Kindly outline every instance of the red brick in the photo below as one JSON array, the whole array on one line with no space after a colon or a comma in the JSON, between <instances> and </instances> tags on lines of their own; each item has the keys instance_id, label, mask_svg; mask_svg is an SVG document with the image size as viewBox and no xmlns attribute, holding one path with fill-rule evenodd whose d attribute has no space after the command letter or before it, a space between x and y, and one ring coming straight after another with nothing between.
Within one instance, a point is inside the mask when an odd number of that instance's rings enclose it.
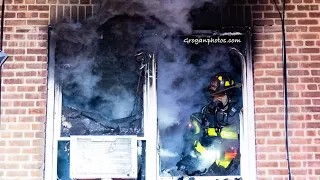
<instances>
[{"instance_id":1,"label":"red brick","mask_svg":"<svg viewBox=\"0 0 320 180\"><path fill-rule=\"evenodd\" d=\"M24 64L20 63L5 63L5 65L4 63L2 67L5 69L23 69L24 68Z\"/></svg>"},{"instance_id":2,"label":"red brick","mask_svg":"<svg viewBox=\"0 0 320 180\"><path fill-rule=\"evenodd\" d=\"M310 74L308 70L288 70L288 75L293 76L302 76L309 75Z\"/></svg>"},{"instance_id":3,"label":"red brick","mask_svg":"<svg viewBox=\"0 0 320 180\"><path fill-rule=\"evenodd\" d=\"M256 107L257 106L265 106L265 100L257 99L256 99L254 103Z\"/></svg>"},{"instance_id":4,"label":"red brick","mask_svg":"<svg viewBox=\"0 0 320 180\"><path fill-rule=\"evenodd\" d=\"M286 40L297 40L297 34L291 34L293 33L289 34L290 33L286 34ZM282 34L276 34L276 39L278 40L282 40Z\"/></svg>"},{"instance_id":5,"label":"red brick","mask_svg":"<svg viewBox=\"0 0 320 180\"><path fill-rule=\"evenodd\" d=\"M309 128L320 128L320 123L318 122L310 122L306 124L306 127Z\"/></svg>"},{"instance_id":6,"label":"red brick","mask_svg":"<svg viewBox=\"0 0 320 180\"><path fill-rule=\"evenodd\" d=\"M320 68L320 63L302 63L301 62L300 67L307 68Z\"/></svg>"},{"instance_id":7,"label":"red brick","mask_svg":"<svg viewBox=\"0 0 320 180\"><path fill-rule=\"evenodd\" d=\"M27 177L28 175L28 171L24 170L25 171L19 170L20 171L16 170L7 170L6 172L6 176L11 177ZM21 156L16 156L18 157L23 157ZM21 160L23 160L25 159L21 158Z\"/></svg>"},{"instance_id":8,"label":"red brick","mask_svg":"<svg viewBox=\"0 0 320 180\"><path fill-rule=\"evenodd\" d=\"M297 36L301 39L319 39L319 34L300 34Z\"/></svg>"},{"instance_id":9,"label":"red brick","mask_svg":"<svg viewBox=\"0 0 320 180\"><path fill-rule=\"evenodd\" d=\"M255 82L256 84L259 83L264 83L262 84L267 83L275 83L275 78L265 77L263 78L255 78Z\"/></svg>"},{"instance_id":10,"label":"red brick","mask_svg":"<svg viewBox=\"0 0 320 180\"><path fill-rule=\"evenodd\" d=\"M288 107L288 112L296 113L301 112L300 109L300 107ZM278 111L279 113L283 113L284 112L284 108L282 107L278 107Z\"/></svg>"},{"instance_id":11,"label":"red brick","mask_svg":"<svg viewBox=\"0 0 320 180\"><path fill-rule=\"evenodd\" d=\"M255 70L254 73L255 78L256 77L260 76L264 76L264 71L262 70Z\"/></svg>"},{"instance_id":12,"label":"red brick","mask_svg":"<svg viewBox=\"0 0 320 180\"><path fill-rule=\"evenodd\" d=\"M308 46L314 46L315 44L315 42L313 41L305 41L305 45Z\"/></svg>"},{"instance_id":13,"label":"red brick","mask_svg":"<svg viewBox=\"0 0 320 180\"><path fill-rule=\"evenodd\" d=\"M28 34L27 37L28 40L47 40L48 36L45 34ZM39 49L34 49L37 51L39 51ZM41 42L36 42L39 43ZM41 50L43 50L42 48ZM45 52L44 54L46 54Z\"/></svg>"},{"instance_id":14,"label":"red brick","mask_svg":"<svg viewBox=\"0 0 320 180\"><path fill-rule=\"evenodd\" d=\"M253 24L259 26L273 25L274 23L274 21L272 20L253 20Z\"/></svg>"},{"instance_id":15,"label":"red brick","mask_svg":"<svg viewBox=\"0 0 320 180\"><path fill-rule=\"evenodd\" d=\"M30 108L28 112L28 114L44 114L45 112L45 108Z\"/></svg>"},{"instance_id":16,"label":"red brick","mask_svg":"<svg viewBox=\"0 0 320 180\"><path fill-rule=\"evenodd\" d=\"M29 146L30 144L30 140L11 140L7 142L9 143L8 144L11 146ZM9 159L14 160L22 160L23 162L23 159L28 159L28 156L21 155L21 157L16 157L12 156L11 159L9 156L8 159L11 160Z\"/></svg>"},{"instance_id":17,"label":"red brick","mask_svg":"<svg viewBox=\"0 0 320 180\"><path fill-rule=\"evenodd\" d=\"M303 46L303 41L294 41L294 46Z\"/></svg>"},{"instance_id":18,"label":"red brick","mask_svg":"<svg viewBox=\"0 0 320 180\"><path fill-rule=\"evenodd\" d=\"M28 11L48 11L49 10L49 6L45 5L29 5L28 7Z\"/></svg>"},{"instance_id":19,"label":"red brick","mask_svg":"<svg viewBox=\"0 0 320 180\"><path fill-rule=\"evenodd\" d=\"M17 120L17 118L13 116L2 116L1 118L1 122L16 122ZM0 145L1 147L1 142Z\"/></svg>"},{"instance_id":20,"label":"red brick","mask_svg":"<svg viewBox=\"0 0 320 180\"><path fill-rule=\"evenodd\" d=\"M318 12L309 12L309 17L314 18L319 18L320 17L320 13Z\"/></svg>"},{"instance_id":21,"label":"red brick","mask_svg":"<svg viewBox=\"0 0 320 180\"><path fill-rule=\"evenodd\" d=\"M320 27L318 26L314 27L316 26L311 26L313 27L309 27L309 31L312 32L320 32Z\"/></svg>"},{"instance_id":22,"label":"red brick","mask_svg":"<svg viewBox=\"0 0 320 180\"><path fill-rule=\"evenodd\" d=\"M37 91L40 92L46 92L47 90L47 86L43 85L42 86L38 86Z\"/></svg>"},{"instance_id":23,"label":"red brick","mask_svg":"<svg viewBox=\"0 0 320 180\"><path fill-rule=\"evenodd\" d=\"M26 20L5 20L5 25L8 26L21 26L26 25Z\"/></svg>"},{"instance_id":24,"label":"red brick","mask_svg":"<svg viewBox=\"0 0 320 180\"><path fill-rule=\"evenodd\" d=\"M44 93L26 93L25 96L26 99L45 99L46 98L46 94Z\"/></svg>"},{"instance_id":25,"label":"red brick","mask_svg":"<svg viewBox=\"0 0 320 180\"><path fill-rule=\"evenodd\" d=\"M283 115L272 114L274 115L267 115L267 120L270 121L281 121L285 118L284 117Z\"/></svg>"},{"instance_id":26,"label":"red brick","mask_svg":"<svg viewBox=\"0 0 320 180\"><path fill-rule=\"evenodd\" d=\"M17 13L17 17L20 18L38 18L38 12L22 12L24 13L20 12L22 13Z\"/></svg>"},{"instance_id":27,"label":"red brick","mask_svg":"<svg viewBox=\"0 0 320 180\"><path fill-rule=\"evenodd\" d=\"M299 53L319 53L320 51L320 49L318 48L300 48L299 51Z\"/></svg>"},{"instance_id":28,"label":"red brick","mask_svg":"<svg viewBox=\"0 0 320 180\"><path fill-rule=\"evenodd\" d=\"M15 61L35 61L35 57L33 56L16 56L14 57Z\"/></svg>"},{"instance_id":29,"label":"red brick","mask_svg":"<svg viewBox=\"0 0 320 180\"><path fill-rule=\"evenodd\" d=\"M278 32L282 32L282 30L281 26L277 26L276 25L272 26L264 26L263 28L265 33L271 33Z\"/></svg>"},{"instance_id":30,"label":"red brick","mask_svg":"<svg viewBox=\"0 0 320 180\"><path fill-rule=\"evenodd\" d=\"M310 146L312 145L308 146L302 147L304 152L319 152L320 150L320 146ZM319 125L318 127L320 127ZM313 128L312 126L311 128Z\"/></svg>"},{"instance_id":31,"label":"red brick","mask_svg":"<svg viewBox=\"0 0 320 180\"><path fill-rule=\"evenodd\" d=\"M320 112L320 107L315 107L317 106L313 107L301 107L302 111L303 112L316 112L314 113Z\"/></svg>"},{"instance_id":32,"label":"red brick","mask_svg":"<svg viewBox=\"0 0 320 180\"><path fill-rule=\"evenodd\" d=\"M49 17L49 13L40 13L40 18L48 18Z\"/></svg>"},{"instance_id":33,"label":"red brick","mask_svg":"<svg viewBox=\"0 0 320 180\"><path fill-rule=\"evenodd\" d=\"M35 87L31 86L18 86L17 88L18 92L34 92L35 91Z\"/></svg>"},{"instance_id":34,"label":"red brick","mask_svg":"<svg viewBox=\"0 0 320 180\"><path fill-rule=\"evenodd\" d=\"M292 26L288 25L286 28L286 32L307 32L308 28L307 26Z\"/></svg>"},{"instance_id":35,"label":"red brick","mask_svg":"<svg viewBox=\"0 0 320 180\"><path fill-rule=\"evenodd\" d=\"M16 93L8 93L10 94L5 93L7 94L2 94L2 98L5 99L13 99L11 100L16 99L22 99L23 98L23 94L19 93L20 94Z\"/></svg>"},{"instance_id":36,"label":"red brick","mask_svg":"<svg viewBox=\"0 0 320 180\"><path fill-rule=\"evenodd\" d=\"M27 25L48 25L49 21L47 20L27 20Z\"/></svg>"},{"instance_id":37,"label":"red brick","mask_svg":"<svg viewBox=\"0 0 320 180\"><path fill-rule=\"evenodd\" d=\"M265 41L264 44L265 47L277 47L281 46L281 42L279 41Z\"/></svg>"},{"instance_id":38,"label":"red brick","mask_svg":"<svg viewBox=\"0 0 320 180\"><path fill-rule=\"evenodd\" d=\"M15 108L11 109L5 109L5 114L8 115L13 115L26 114L26 109L22 109Z\"/></svg>"},{"instance_id":39,"label":"red brick","mask_svg":"<svg viewBox=\"0 0 320 180\"><path fill-rule=\"evenodd\" d=\"M278 12L271 13L265 12L264 14L264 18L280 18L280 16Z\"/></svg>"},{"instance_id":40,"label":"red brick","mask_svg":"<svg viewBox=\"0 0 320 180\"><path fill-rule=\"evenodd\" d=\"M36 122L45 122L46 121L46 117L44 116L36 116L35 121Z\"/></svg>"},{"instance_id":41,"label":"red brick","mask_svg":"<svg viewBox=\"0 0 320 180\"><path fill-rule=\"evenodd\" d=\"M35 105L35 102L33 101L14 101L13 105L14 103L14 106L19 107L31 107Z\"/></svg>"},{"instance_id":42,"label":"red brick","mask_svg":"<svg viewBox=\"0 0 320 180\"><path fill-rule=\"evenodd\" d=\"M16 18L16 13L11 13L7 12L7 14L6 12L4 17L8 19L9 18Z\"/></svg>"},{"instance_id":43,"label":"red brick","mask_svg":"<svg viewBox=\"0 0 320 180\"><path fill-rule=\"evenodd\" d=\"M274 150L272 154L268 154L268 160L278 160L279 161L281 159L285 160L286 158L286 154L284 153L274 153ZM284 140L282 140L282 145L284 142ZM273 151L268 151L271 152Z\"/></svg>"},{"instance_id":44,"label":"red brick","mask_svg":"<svg viewBox=\"0 0 320 180\"><path fill-rule=\"evenodd\" d=\"M313 139L299 138L290 138L290 143L293 144L302 144L300 145L305 144L311 144L312 140Z\"/></svg>"},{"instance_id":45,"label":"red brick","mask_svg":"<svg viewBox=\"0 0 320 180\"><path fill-rule=\"evenodd\" d=\"M259 129L270 129L277 128L277 123L265 123L267 122L259 123L257 121L256 126L256 128Z\"/></svg>"},{"instance_id":46,"label":"red brick","mask_svg":"<svg viewBox=\"0 0 320 180\"><path fill-rule=\"evenodd\" d=\"M299 92L288 92L288 97L293 98L295 97L299 97ZM279 97L283 98L283 92L279 92L278 94L278 98Z\"/></svg>"},{"instance_id":47,"label":"red brick","mask_svg":"<svg viewBox=\"0 0 320 180\"><path fill-rule=\"evenodd\" d=\"M36 79L26 79L26 83L29 84L46 84L47 81L46 78L38 78Z\"/></svg>"},{"instance_id":48,"label":"red brick","mask_svg":"<svg viewBox=\"0 0 320 180\"><path fill-rule=\"evenodd\" d=\"M267 105L282 105L283 104L283 100L269 99L271 100L267 100Z\"/></svg>"},{"instance_id":49,"label":"red brick","mask_svg":"<svg viewBox=\"0 0 320 180\"><path fill-rule=\"evenodd\" d=\"M6 84L23 84L24 82L24 80L22 79L4 79L3 77L3 83Z\"/></svg>"},{"instance_id":50,"label":"red brick","mask_svg":"<svg viewBox=\"0 0 320 180\"><path fill-rule=\"evenodd\" d=\"M18 94L15 94L11 92L16 92L16 89L18 89L14 86L8 86L6 87L5 88L5 92L10 92L10 94L14 94L14 95L18 96ZM8 95L9 95L9 94L8 93Z\"/></svg>"},{"instance_id":51,"label":"red brick","mask_svg":"<svg viewBox=\"0 0 320 180\"><path fill-rule=\"evenodd\" d=\"M274 35L272 34L256 34L254 37L255 40L265 40L274 39Z\"/></svg>"},{"instance_id":52,"label":"red brick","mask_svg":"<svg viewBox=\"0 0 320 180\"><path fill-rule=\"evenodd\" d=\"M27 54L46 54L47 52L47 50L45 49L27 49Z\"/></svg>"},{"instance_id":53,"label":"red brick","mask_svg":"<svg viewBox=\"0 0 320 180\"><path fill-rule=\"evenodd\" d=\"M294 86L296 87L293 89L300 91L302 91L306 89L306 85L304 84L295 84Z\"/></svg>"},{"instance_id":54,"label":"red brick","mask_svg":"<svg viewBox=\"0 0 320 180\"><path fill-rule=\"evenodd\" d=\"M308 90L317 90L317 85L312 84L308 84L307 87Z\"/></svg>"},{"instance_id":55,"label":"red brick","mask_svg":"<svg viewBox=\"0 0 320 180\"><path fill-rule=\"evenodd\" d=\"M255 91L264 91L264 86L262 85L255 85L254 88Z\"/></svg>"},{"instance_id":56,"label":"red brick","mask_svg":"<svg viewBox=\"0 0 320 180\"><path fill-rule=\"evenodd\" d=\"M257 162L257 167L259 168L260 167L264 168L265 167L278 167L279 166L278 162Z\"/></svg>"},{"instance_id":57,"label":"red brick","mask_svg":"<svg viewBox=\"0 0 320 180\"><path fill-rule=\"evenodd\" d=\"M286 48L286 53L289 54L293 54L297 53L297 48ZM276 51L276 53L281 54L282 52L282 48L277 48Z\"/></svg>"},{"instance_id":58,"label":"red brick","mask_svg":"<svg viewBox=\"0 0 320 180\"><path fill-rule=\"evenodd\" d=\"M320 60L320 55L310 55L311 60L314 61Z\"/></svg>"},{"instance_id":59,"label":"red brick","mask_svg":"<svg viewBox=\"0 0 320 180\"><path fill-rule=\"evenodd\" d=\"M300 80L301 83L320 83L320 77L301 77Z\"/></svg>"},{"instance_id":60,"label":"red brick","mask_svg":"<svg viewBox=\"0 0 320 180\"><path fill-rule=\"evenodd\" d=\"M20 116L19 118L19 122L34 122L34 117L30 116Z\"/></svg>"},{"instance_id":61,"label":"red brick","mask_svg":"<svg viewBox=\"0 0 320 180\"><path fill-rule=\"evenodd\" d=\"M294 5L286 5L285 10L287 11L291 11L296 9L296 6ZM278 7L281 12L283 8L281 7L283 6L278 6Z\"/></svg>"},{"instance_id":62,"label":"red brick","mask_svg":"<svg viewBox=\"0 0 320 180\"><path fill-rule=\"evenodd\" d=\"M260 69L273 68L271 69L275 68L275 64L273 63L255 63L254 65L256 69Z\"/></svg>"},{"instance_id":63,"label":"red brick","mask_svg":"<svg viewBox=\"0 0 320 180\"><path fill-rule=\"evenodd\" d=\"M266 107L264 108L255 108L256 111L254 112L259 113L275 113L276 112L276 108L274 107Z\"/></svg>"},{"instance_id":64,"label":"red brick","mask_svg":"<svg viewBox=\"0 0 320 180\"><path fill-rule=\"evenodd\" d=\"M290 99L289 101L290 105L310 105L311 104L311 100L309 99Z\"/></svg>"},{"instance_id":65,"label":"red brick","mask_svg":"<svg viewBox=\"0 0 320 180\"><path fill-rule=\"evenodd\" d=\"M301 25L314 25L318 24L318 21L317 20L309 19L305 19L303 20L298 20L298 24Z\"/></svg>"},{"instance_id":66,"label":"red brick","mask_svg":"<svg viewBox=\"0 0 320 180\"><path fill-rule=\"evenodd\" d=\"M296 20L285 20L284 23L285 21L285 25L296 25L296 23L297 25ZM276 26L277 25L282 25L282 21L277 19L275 21Z\"/></svg>"},{"instance_id":67,"label":"red brick","mask_svg":"<svg viewBox=\"0 0 320 180\"><path fill-rule=\"evenodd\" d=\"M268 48L255 48L254 51L255 53L260 54L274 54L275 50L274 52L274 49Z\"/></svg>"},{"instance_id":68,"label":"red brick","mask_svg":"<svg viewBox=\"0 0 320 180\"><path fill-rule=\"evenodd\" d=\"M274 76L282 76L283 74L282 70L266 70L265 73L267 77ZM271 81L273 81L272 79Z\"/></svg>"},{"instance_id":69,"label":"red brick","mask_svg":"<svg viewBox=\"0 0 320 180\"><path fill-rule=\"evenodd\" d=\"M290 12L288 13L287 14L287 18L306 18L307 17L307 13L301 12L296 12L292 13Z\"/></svg>"},{"instance_id":70,"label":"red brick","mask_svg":"<svg viewBox=\"0 0 320 180\"><path fill-rule=\"evenodd\" d=\"M283 86L281 85L266 85L266 90L283 90Z\"/></svg>"},{"instance_id":71,"label":"red brick","mask_svg":"<svg viewBox=\"0 0 320 180\"><path fill-rule=\"evenodd\" d=\"M282 61L282 56L276 55L266 55L265 58L266 61Z\"/></svg>"},{"instance_id":72,"label":"red brick","mask_svg":"<svg viewBox=\"0 0 320 180\"><path fill-rule=\"evenodd\" d=\"M24 72L18 72L17 71L16 76L21 76L25 77L28 76L32 76L33 77L37 75L36 71L26 71Z\"/></svg>"},{"instance_id":73,"label":"red brick","mask_svg":"<svg viewBox=\"0 0 320 180\"><path fill-rule=\"evenodd\" d=\"M45 69L47 65L43 63L28 63L27 65L26 63L26 68L29 69Z\"/></svg>"}]
</instances>

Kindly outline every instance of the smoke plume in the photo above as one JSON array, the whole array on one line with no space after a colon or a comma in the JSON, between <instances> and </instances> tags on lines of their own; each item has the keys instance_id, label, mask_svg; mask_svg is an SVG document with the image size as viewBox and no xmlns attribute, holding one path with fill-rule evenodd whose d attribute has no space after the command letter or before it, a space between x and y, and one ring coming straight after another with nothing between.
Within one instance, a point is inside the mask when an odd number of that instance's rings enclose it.
<instances>
[{"instance_id":1,"label":"smoke plume","mask_svg":"<svg viewBox=\"0 0 320 180\"><path fill-rule=\"evenodd\" d=\"M82 23L65 22L55 25L54 34L57 44L56 54L57 74L63 85L63 104L84 110L92 110L100 112L109 120L128 116L132 113L135 103L141 101L142 92L137 92L140 73L139 68L140 64L133 58L138 50L161 43L158 56L158 85L157 89L158 103L158 117L162 152L168 155L169 159L162 158L166 167L174 166L179 158L176 154L181 152L182 148L183 129L191 114L200 110L209 101L202 90L208 83L210 76L219 71L232 71L229 61L228 50L223 46L211 46L205 45L201 47L184 43L182 38L173 37L178 33L187 35L192 32L192 21L189 14L192 9L199 8L205 3L215 3L215 0L157 0L145 1L131 0L127 1L111 0L99 1L97 11L94 16ZM139 107L135 113L141 113L143 107ZM145 38L155 34L158 38ZM138 101L135 96L139 95Z\"/></svg>"}]
</instances>

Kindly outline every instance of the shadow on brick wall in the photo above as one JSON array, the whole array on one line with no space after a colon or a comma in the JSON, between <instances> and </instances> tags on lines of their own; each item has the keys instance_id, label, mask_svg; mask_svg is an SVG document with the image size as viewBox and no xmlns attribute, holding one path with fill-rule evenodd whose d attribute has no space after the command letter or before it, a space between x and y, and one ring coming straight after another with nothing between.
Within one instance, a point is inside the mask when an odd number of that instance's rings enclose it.
<instances>
[{"instance_id":1,"label":"shadow on brick wall","mask_svg":"<svg viewBox=\"0 0 320 180\"><path fill-rule=\"evenodd\" d=\"M252 6L248 5L245 0L217 0L212 3L205 3L201 8L195 9L190 12L190 19L193 23L193 29L216 29L221 27L230 26L252 26ZM97 4L96 0L59 0L58 5L56 0L51 0L50 11L50 24L53 25L59 22L65 21L70 22L83 22L94 14L97 13L99 4Z\"/></svg>"}]
</instances>

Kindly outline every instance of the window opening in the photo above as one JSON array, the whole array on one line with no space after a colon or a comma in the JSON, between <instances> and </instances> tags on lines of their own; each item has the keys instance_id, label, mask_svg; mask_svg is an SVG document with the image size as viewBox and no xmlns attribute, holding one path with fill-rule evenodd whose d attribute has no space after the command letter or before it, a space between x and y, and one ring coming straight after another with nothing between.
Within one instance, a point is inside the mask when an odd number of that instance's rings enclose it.
<instances>
[{"instance_id":1,"label":"window opening","mask_svg":"<svg viewBox=\"0 0 320 180\"><path fill-rule=\"evenodd\" d=\"M50 34L48 93L48 115L46 163L46 179L55 179L70 180L70 153L78 151L70 149L71 139L79 137L86 137L92 143L97 141L96 137L110 136L117 137L131 136L136 139L137 157L136 171L138 180L151 179L169 179L183 177L202 179L209 178L224 179L255 178L255 159L248 154L254 154L254 142L252 77L250 33L246 31L222 31L197 31L195 35L185 36L177 36L167 39L157 39L155 35L141 37L142 44L132 50L128 50L128 54L124 55L116 51L109 41L116 38L109 34L102 34L93 41L82 44L75 43L69 38ZM203 93L203 88L208 87L210 77L219 72L228 72L235 78L224 80L224 87L235 86L236 100L242 108L239 118L237 133L240 138L223 148L221 144L231 142L227 140L222 143L221 139L216 140L220 146L216 150L213 156L220 157L220 166L229 154L232 161L225 169L218 166L220 173L212 173L212 169L205 169L217 163L217 159L206 167L191 172L174 169L184 157L192 155L190 149L186 149L184 136L192 114L201 112L202 107L209 104L210 98L207 94ZM225 125L219 128L213 126L213 132L232 136L233 132L222 131ZM142 42L149 37L155 38L157 43L148 46ZM69 46L75 46L76 51L67 51L65 42ZM211 83L211 88L218 84ZM92 51L84 51L88 47ZM193 164L188 162L184 166ZM222 81L218 75L217 80ZM103 179L93 175L94 178Z\"/></svg>"},{"instance_id":2,"label":"window opening","mask_svg":"<svg viewBox=\"0 0 320 180\"><path fill-rule=\"evenodd\" d=\"M250 143L255 140L248 141L248 135L254 133L254 129L247 123L253 123L252 118L248 118L248 114L252 115L252 106L247 86L250 86L251 66L247 64L252 62L250 52L250 40L248 32L230 31L198 31L193 35L169 38L164 41L158 53L157 60L157 114L159 134L159 166L158 171L159 179L169 179L173 177L191 177L197 179L236 179L254 177L256 172L248 170L248 154L247 149L255 146ZM250 132L244 132L250 128Z\"/></svg>"}]
</instances>

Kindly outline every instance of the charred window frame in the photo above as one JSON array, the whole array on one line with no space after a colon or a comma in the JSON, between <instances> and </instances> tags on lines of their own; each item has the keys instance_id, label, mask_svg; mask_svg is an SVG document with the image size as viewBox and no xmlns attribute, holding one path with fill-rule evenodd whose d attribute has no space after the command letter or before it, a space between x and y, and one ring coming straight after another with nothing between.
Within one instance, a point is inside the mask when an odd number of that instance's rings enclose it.
<instances>
[{"instance_id":1,"label":"charred window frame","mask_svg":"<svg viewBox=\"0 0 320 180\"><path fill-rule=\"evenodd\" d=\"M255 141L254 112L253 89L253 74L252 59L251 30L248 28L224 28L216 31L196 31L195 34L222 35L231 32L243 36L246 42L246 50L245 54L246 62L242 72L243 76L243 119L245 120L241 130L242 134L241 139L241 177L244 179L256 179ZM54 68L55 64L54 60L55 52L55 43L53 37L51 39L52 27L49 27L49 46L48 79L47 115L46 130L46 136L45 169L44 175L45 179L57 179L57 155L58 141L68 141L70 137L60 137L61 123L54 123L55 117L61 117L62 99L60 86L55 80L55 72ZM161 177L159 175L159 144L157 144L159 136L158 134L157 113L157 107L156 70L157 66L156 59L156 52L153 52L153 56L151 56L150 60L147 64L148 68L148 72L146 82L147 85L144 90L146 98L144 100L144 119L148 119L148 121L141 121L149 128L144 130L144 138L141 139L147 141L146 146L146 160L145 179L147 180L156 178L164 180L173 178ZM194 179L211 179L213 177L199 176ZM227 177L217 177L216 179L230 178L231 176Z\"/></svg>"},{"instance_id":2,"label":"charred window frame","mask_svg":"<svg viewBox=\"0 0 320 180\"><path fill-rule=\"evenodd\" d=\"M195 176L189 179L201 180L210 179L256 179L256 169L255 136L254 113L253 84L253 80L252 41L252 37L251 28L247 27L237 27L227 28L229 27L217 30L211 31L195 31L193 35L206 35L210 36L215 35L220 37L227 36L232 39L233 35L242 36L245 41L245 59L243 64L242 73L242 86L243 106L243 110L242 115L243 119L240 126L240 151L241 155L240 176L217 176L213 177L207 176ZM166 177L160 176L160 155L159 151L160 147L159 142L159 131L157 137L158 142L157 163L152 166L156 168L157 178L162 180L171 179L173 177ZM155 105L158 99L154 96L154 103ZM156 122L157 115L155 115L154 119ZM153 111L154 112L158 111L155 108ZM147 162L146 166L150 167Z\"/></svg>"},{"instance_id":3,"label":"charred window frame","mask_svg":"<svg viewBox=\"0 0 320 180\"><path fill-rule=\"evenodd\" d=\"M48 94L47 99L46 130L45 149L45 160L44 179L52 180L56 180L58 177L58 173L59 169L58 164L58 154L59 146L63 145L66 148L70 146L70 143L72 134L69 136L65 136L61 134L62 122L62 109L63 105L62 100L62 83L57 79L56 64L56 40L54 36L54 26L49 26L48 33L48 45L49 43L48 52L48 69L47 90ZM147 54L136 54L136 60L141 64L140 68L142 75L140 80L141 86L141 91L143 91L143 106L145 106L149 103L145 93L147 88L145 84L150 82L145 78L146 71L148 72L146 64L145 55ZM147 119L147 113L143 113L141 121L141 130L139 134L136 134L136 139L139 147L143 149L144 154L144 147L146 143L146 139L148 139L145 134L144 124L144 120ZM70 157L70 148L66 152ZM62 168L63 170L69 171L69 169ZM141 166L145 165L143 162Z\"/></svg>"}]
</instances>

